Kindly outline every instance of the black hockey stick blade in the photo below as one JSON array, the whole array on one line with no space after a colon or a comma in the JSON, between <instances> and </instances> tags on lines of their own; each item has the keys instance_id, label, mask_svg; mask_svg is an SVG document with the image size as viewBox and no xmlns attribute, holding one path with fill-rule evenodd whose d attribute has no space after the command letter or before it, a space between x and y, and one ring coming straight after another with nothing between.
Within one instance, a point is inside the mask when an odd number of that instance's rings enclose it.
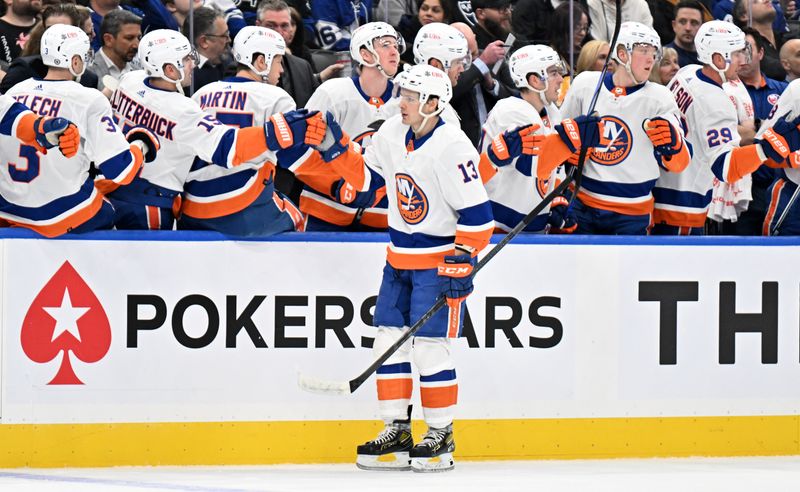
<instances>
[{"instance_id":1,"label":"black hockey stick blade","mask_svg":"<svg viewBox=\"0 0 800 492\"><path fill-rule=\"evenodd\" d=\"M337 381L325 380L305 375L300 373L298 377L298 384L301 389L313 393L333 395L345 395L354 393L369 377L405 343L421 329L428 320L436 314L445 304L445 299L442 295L421 318L392 345L358 376L348 381ZM573 180L572 175L563 180L556 188L543 198L541 202L530 212L478 262L474 270L475 275L534 219L543 209L551 203L554 198L562 194Z\"/></svg>"}]
</instances>

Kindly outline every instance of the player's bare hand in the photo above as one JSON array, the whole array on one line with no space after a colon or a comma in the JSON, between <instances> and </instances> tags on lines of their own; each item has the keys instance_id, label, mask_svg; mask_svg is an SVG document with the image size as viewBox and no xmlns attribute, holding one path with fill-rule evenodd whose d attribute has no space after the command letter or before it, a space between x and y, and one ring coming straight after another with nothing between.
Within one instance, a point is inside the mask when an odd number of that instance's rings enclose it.
<instances>
[{"instance_id":1,"label":"player's bare hand","mask_svg":"<svg viewBox=\"0 0 800 492\"><path fill-rule=\"evenodd\" d=\"M320 73L320 80L324 82L325 81L336 76L340 72L342 71L346 64L340 63L335 63L323 69Z\"/></svg>"}]
</instances>

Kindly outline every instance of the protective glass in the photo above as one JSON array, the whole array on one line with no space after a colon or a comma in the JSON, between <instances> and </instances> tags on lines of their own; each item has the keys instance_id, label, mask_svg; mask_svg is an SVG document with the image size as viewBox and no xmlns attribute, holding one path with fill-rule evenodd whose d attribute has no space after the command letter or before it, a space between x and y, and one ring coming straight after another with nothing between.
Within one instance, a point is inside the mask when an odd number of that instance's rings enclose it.
<instances>
[{"instance_id":1,"label":"protective glass","mask_svg":"<svg viewBox=\"0 0 800 492\"><path fill-rule=\"evenodd\" d=\"M633 46L633 52L641 54L647 56L652 56L656 63L660 61L662 57L662 49L650 44L642 43L635 43Z\"/></svg>"},{"instance_id":2,"label":"protective glass","mask_svg":"<svg viewBox=\"0 0 800 492\"><path fill-rule=\"evenodd\" d=\"M380 47L385 48L395 47L399 54L403 54L406 49L406 45L404 39L401 37L394 38L389 36L385 36L378 39L373 40L373 47L376 48Z\"/></svg>"},{"instance_id":3,"label":"protective glass","mask_svg":"<svg viewBox=\"0 0 800 492\"><path fill-rule=\"evenodd\" d=\"M751 63L752 59L752 49L750 43L746 44L744 49L738 50L731 53L731 58L736 57L744 57L744 63Z\"/></svg>"}]
</instances>

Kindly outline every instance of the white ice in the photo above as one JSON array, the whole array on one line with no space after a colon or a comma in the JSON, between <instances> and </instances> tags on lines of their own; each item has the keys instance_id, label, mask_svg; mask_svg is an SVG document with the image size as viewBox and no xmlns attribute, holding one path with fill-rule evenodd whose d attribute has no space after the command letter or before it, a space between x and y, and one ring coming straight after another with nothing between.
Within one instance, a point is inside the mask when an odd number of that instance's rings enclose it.
<instances>
[{"instance_id":1,"label":"white ice","mask_svg":"<svg viewBox=\"0 0 800 492\"><path fill-rule=\"evenodd\" d=\"M0 492L62 492L183 491L198 492L221 491L342 491L413 492L433 491L484 492L490 491L593 492L623 492L627 491L666 492L755 492L774 491L779 492L800 490L800 456L758 458L705 458L492 462L458 462L455 470L446 473L422 474L407 472L367 472L358 470L351 464L202 467L130 467L75 469L0 469Z\"/></svg>"}]
</instances>

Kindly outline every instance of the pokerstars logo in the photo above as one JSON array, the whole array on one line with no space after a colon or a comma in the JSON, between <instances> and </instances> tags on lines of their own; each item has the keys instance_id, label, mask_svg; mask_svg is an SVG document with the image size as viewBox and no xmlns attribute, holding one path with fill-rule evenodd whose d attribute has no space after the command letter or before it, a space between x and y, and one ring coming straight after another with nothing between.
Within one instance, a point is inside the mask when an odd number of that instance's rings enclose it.
<instances>
[{"instance_id":1,"label":"pokerstars logo","mask_svg":"<svg viewBox=\"0 0 800 492\"><path fill-rule=\"evenodd\" d=\"M630 129L626 123L617 117L609 116L602 117L603 125L603 133L600 139L600 144L594 148L592 155L592 160L597 163L603 165L615 165L623 161L630 153L632 146L632 135Z\"/></svg>"},{"instance_id":2,"label":"pokerstars logo","mask_svg":"<svg viewBox=\"0 0 800 492\"><path fill-rule=\"evenodd\" d=\"M405 222L413 225L421 222L427 215L429 208L429 202L424 192L417 184L411 176L399 172L395 177L397 200L397 206L401 216Z\"/></svg>"},{"instance_id":3,"label":"pokerstars logo","mask_svg":"<svg viewBox=\"0 0 800 492\"><path fill-rule=\"evenodd\" d=\"M29 359L37 363L48 363L60 357L58 371L48 385L80 385L84 384L74 372L70 358L70 354L85 363L94 363L102 359L109 351L111 340L110 324L106 312L93 291L68 261L65 261L36 296L29 307L24 319L21 331L21 344L24 352Z\"/></svg>"}]
</instances>

